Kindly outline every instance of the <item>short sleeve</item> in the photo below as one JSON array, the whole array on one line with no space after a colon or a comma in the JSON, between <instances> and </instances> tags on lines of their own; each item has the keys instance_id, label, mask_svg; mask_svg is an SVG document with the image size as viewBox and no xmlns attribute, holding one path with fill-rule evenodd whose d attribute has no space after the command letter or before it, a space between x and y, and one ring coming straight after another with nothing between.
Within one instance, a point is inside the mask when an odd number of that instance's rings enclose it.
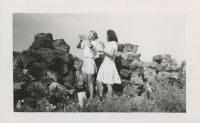
<instances>
[{"instance_id":1,"label":"short sleeve","mask_svg":"<svg viewBox=\"0 0 200 123\"><path fill-rule=\"evenodd\" d=\"M105 49L107 52L111 52L112 48L113 49L115 53L117 50L117 43L115 42L109 42L109 44L108 42L105 48Z\"/></svg>"}]
</instances>

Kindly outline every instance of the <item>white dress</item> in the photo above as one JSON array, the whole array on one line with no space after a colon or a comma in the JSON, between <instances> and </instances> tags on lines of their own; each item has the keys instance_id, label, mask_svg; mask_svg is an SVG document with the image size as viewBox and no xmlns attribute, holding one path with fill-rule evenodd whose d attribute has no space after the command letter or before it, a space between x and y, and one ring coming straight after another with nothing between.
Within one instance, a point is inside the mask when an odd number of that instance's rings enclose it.
<instances>
[{"instance_id":1,"label":"white dress","mask_svg":"<svg viewBox=\"0 0 200 123\"><path fill-rule=\"evenodd\" d=\"M103 82L105 84L112 84L116 83L117 84L121 84L121 79L118 72L116 68L115 62L115 58L117 54L118 48L118 46L116 42L114 41L112 41L107 43L104 50L107 52L111 52L111 49L114 49L114 56L115 57L111 58L106 55L105 56L104 60L99 69L97 77L97 81Z\"/></svg>"}]
</instances>

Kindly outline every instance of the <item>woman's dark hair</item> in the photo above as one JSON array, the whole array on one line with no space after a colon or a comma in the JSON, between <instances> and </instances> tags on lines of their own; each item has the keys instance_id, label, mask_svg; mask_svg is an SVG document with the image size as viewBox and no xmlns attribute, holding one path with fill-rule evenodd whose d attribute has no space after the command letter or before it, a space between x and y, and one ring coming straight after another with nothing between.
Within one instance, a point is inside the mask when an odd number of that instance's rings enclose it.
<instances>
[{"instance_id":1,"label":"woman's dark hair","mask_svg":"<svg viewBox=\"0 0 200 123\"><path fill-rule=\"evenodd\" d=\"M118 39L115 32L113 30L109 30L107 31L108 37L109 42L110 41L114 41L118 42Z\"/></svg>"}]
</instances>

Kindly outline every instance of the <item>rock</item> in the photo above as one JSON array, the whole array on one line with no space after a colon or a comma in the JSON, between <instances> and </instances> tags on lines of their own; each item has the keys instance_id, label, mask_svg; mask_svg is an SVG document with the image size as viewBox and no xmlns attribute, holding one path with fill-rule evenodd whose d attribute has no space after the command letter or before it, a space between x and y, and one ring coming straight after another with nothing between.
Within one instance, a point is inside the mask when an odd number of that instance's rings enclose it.
<instances>
[{"instance_id":1,"label":"rock","mask_svg":"<svg viewBox=\"0 0 200 123\"><path fill-rule=\"evenodd\" d=\"M149 68L145 68L147 69L144 69L144 79L148 80L146 81L151 81L155 80L157 75L155 71L155 70Z\"/></svg>"},{"instance_id":2,"label":"rock","mask_svg":"<svg viewBox=\"0 0 200 123\"><path fill-rule=\"evenodd\" d=\"M52 82L52 83L49 87L49 92L51 96L54 96L58 98L62 98L68 95L69 94L69 90L67 88L60 84L56 82Z\"/></svg>"},{"instance_id":3,"label":"rock","mask_svg":"<svg viewBox=\"0 0 200 123\"><path fill-rule=\"evenodd\" d=\"M157 74L157 79L158 81L162 81L169 80L169 79L171 75L169 72L162 72L164 71L160 72Z\"/></svg>"},{"instance_id":4,"label":"rock","mask_svg":"<svg viewBox=\"0 0 200 123\"><path fill-rule=\"evenodd\" d=\"M45 78L49 79L53 79L53 80L58 82L60 83L64 82L62 80L62 75L61 77L58 73L54 72L56 71L46 70L46 74Z\"/></svg>"},{"instance_id":5,"label":"rock","mask_svg":"<svg viewBox=\"0 0 200 123\"><path fill-rule=\"evenodd\" d=\"M74 59L72 54L68 53L61 53L63 54L59 54L60 59L62 59L64 63L68 64L69 66L73 66L74 64Z\"/></svg>"},{"instance_id":6,"label":"rock","mask_svg":"<svg viewBox=\"0 0 200 123\"><path fill-rule=\"evenodd\" d=\"M169 83L175 83L173 82L181 83L181 80L179 79L170 78L169 81Z\"/></svg>"},{"instance_id":7,"label":"rock","mask_svg":"<svg viewBox=\"0 0 200 123\"><path fill-rule=\"evenodd\" d=\"M37 50L40 48L44 48L55 49L53 45L51 40L45 39L37 39L39 40L35 40L33 43L29 48L30 51Z\"/></svg>"},{"instance_id":8,"label":"rock","mask_svg":"<svg viewBox=\"0 0 200 123\"><path fill-rule=\"evenodd\" d=\"M179 78L180 74L177 72L172 72L170 76L170 78L178 80L177 79Z\"/></svg>"},{"instance_id":9,"label":"rock","mask_svg":"<svg viewBox=\"0 0 200 123\"><path fill-rule=\"evenodd\" d=\"M182 67L186 66L186 61L183 61L181 64Z\"/></svg>"},{"instance_id":10,"label":"rock","mask_svg":"<svg viewBox=\"0 0 200 123\"><path fill-rule=\"evenodd\" d=\"M159 64L155 61L153 61L150 63L150 67L153 69L157 69L156 68Z\"/></svg>"},{"instance_id":11,"label":"rock","mask_svg":"<svg viewBox=\"0 0 200 123\"><path fill-rule=\"evenodd\" d=\"M27 83L25 82L17 82L19 83L14 83L14 89L20 89L21 90L27 87Z\"/></svg>"},{"instance_id":12,"label":"rock","mask_svg":"<svg viewBox=\"0 0 200 123\"><path fill-rule=\"evenodd\" d=\"M53 41L53 35L50 33L39 33L34 36L35 41L40 39L44 39L48 40Z\"/></svg>"},{"instance_id":13,"label":"rock","mask_svg":"<svg viewBox=\"0 0 200 123\"><path fill-rule=\"evenodd\" d=\"M36 80L32 75L28 74L28 69L23 69L22 72L25 79L25 82L32 82Z\"/></svg>"},{"instance_id":14,"label":"rock","mask_svg":"<svg viewBox=\"0 0 200 123\"><path fill-rule=\"evenodd\" d=\"M55 50L47 48L41 48L37 50L36 53L40 55L42 58L41 58L43 63L44 63L46 67L49 67L55 64L55 61L54 61L58 56L58 54Z\"/></svg>"},{"instance_id":15,"label":"rock","mask_svg":"<svg viewBox=\"0 0 200 123\"><path fill-rule=\"evenodd\" d=\"M167 57L166 57L162 59L161 64L161 65L167 67L165 66L169 66L171 61L170 62L171 59Z\"/></svg>"},{"instance_id":16,"label":"rock","mask_svg":"<svg viewBox=\"0 0 200 123\"><path fill-rule=\"evenodd\" d=\"M138 49L138 45L129 44L125 44L123 49L123 53L129 52L133 52L135 55Z\"/></svg>"},{"instance_id":17,"label":"rock","mask_svg":"<svg viewBox=\"0 0 200 123\"><path fill-rule=\"evenodd\" d=\"M149 83L148 80L145 84L145 86L147 90L150 94L153 92L152 88Z\"/></svg>"},{"instance_id":18,"label":"rock","mask_svg":"<svg viewBox=\"0 0 200 123\"><path fill-rule=\"evenodd\" d=\"M133 97L138 96L138 91L137 93L138 90L132 87L131 88L128 84L128 86L126 86L123 90L124 93L129 96L135 96Z\"/></svg>"},{"instance_id":19,"label":"rock","mask_svg":"<svg viewBox=\"0 0 200 123\"><path fill-rule=\"evenodd\" d=\"M156 72L157 73L165 70L164 66L163 66L159 64L156 64L158 65L154 68L153 68Z\"/></svg>"},{"instance_id":20,"label":"rock","mask_svg":"<svg viewBox=\"0 0 200 123\"><path fill-rule=\"evenodd\" d=\"M183 67L183 72L186 72L186 66Z\"/></svg>"},{"instance_id":21,"label":"rock","mask_svg":"<svg viewBox=\"0 0 200 123\"><path fill-rule=\"evenodd\" d=\"M130 65L130 69L133 70L137 68L142 68L143 67L143 63L140 61L136 59L132 61Z\"/></svg>"},{"instance_id":22,"label":"rock","mask_svg":"<svg viewBox=\"0 0 200 123\"><path fill-rule=\"evenodd\" d=\"M53 71L47 70L46 73L46 78L49 79L51 78L55 81L57 81L57 74Z\"/></svg>"},{"instance_id":23,"label":"rock","mask_svg":"<svg viewBox=\"0 0 200 123\"><path fill-rule=\"evenodd\" d=\"M123 59L127 60L128 56L128 54L126 53L122 53L120 54Z\"/></svg>"},{"instance_id":24,"label":"rock","mask_svg":"<svg viewBox=\"0 0 200 123\"><path fill-rule=\"evenodd\" d=\"M36 102L37 108L39 108L39 109L43 107L44 105L45 107L45 104L49 103L50 100L50 96L48 95L44 95L46 96L43 96L37 99Z\"/></svg>"},{"instance_id":25,"label":"rock","mask_svg":"<svg viewBox=\"0 0 200 123\"><path fill-rule=\"evenodd\" d=\"M153 57L153 61L156 61L159 65L161 63L162 57L161 55L157 55Z\"/></svg>"},{"instance_id":26,"label":"rock","mask_svg":"<svg viewBox=\"0 0 200 123\"><path fill-rule=\"evenodd\" d=\"M42 57L38 54L36 52L32 52L27 50L23 50L25 51L22 51L21 55L18 57L17 61L16 66L22 69L29 69L30 67L33 63L34 62L35 62L39 61Z\"/></svg>"},{"instance_id":27,"label":"rock","mask_svg":"<svg viewBox=\"0 0 200 123\"><path fill-rule=\"evenodd\" d=\"M178 65L179 66L175 66L176 71L174 72L178 72L181 73L182 69L182 67Z\"/></svg>"},{"instance_id":28,"label":"rock","mask_svg":"<svg viewBox=\"0 0 200 123\"><path fill-rule=\"evenodd\" d=\"M37 100L31 97L27 97L29 98L23 98L24 102L24 105L26 105L34 109L36 108L37 101L35 101Z\"/></svg>"},{"instance_id":29,"label":"rock","mask_svg":"<svg viewBox=\"0 0 200 123\"><path fill-rule=\"evenodd\" d=\"M53 45L56 50L61 51L68 53L69 53L70 47L63 39L57 39L53 41Z\"/></svg>"},{"instance_id":30,"label":"rock","mask_svg":"<svg viewBox=\"0 0 200 123\"><path fill-rule=\"evenodd\" d=\"M128 55L124 56L124 59L127 59L127 61L131 61L130 62L134 60L135 59L140 60L141 53L135 54L132 52L127 52L126 54Z\"/></svg>"},{"instance_id":31,"label":"rock","mask_svg":"<svg viewBox=\"0 0 200 123\"><path fill-rule=\"evenodd\" d=\"M127 54L127 59L126 57L127 61L129 61L130 62L134 60L134 55L132 54Z\"/></svg>"},{"instance_id":32,"label":"rock","mask_svg":"<svg viewBox=\"0 0 200 123\"><path fill-rule=\"evenodd\" d=\"M118 50L119 52L123 52L124 44L118 44Z\"/></svg>"},{"instance_id":33,"label":"rock","mask_svg":"<svg viewBox=\"0 0 200 123\"><path fill-rule=\"evenodd\" d=\"M122 79L122 83L129 84L130 84L132 83L128 80L124 79Z\"/></svg>"},{"instance_id":34,"label":"rock","mask_svg":"<svg viewBox=\"0 0 200 123\"><path fill-rule=\"evenodd\" d=\"M77 82L81 81L82 82L83 81L81 72L80 71L76 71L76 80Z\"/></svg>"},{"instance_id":35,"label":"rock","mask_svg":"<svg viewBox=\"0 0 200 123\"><path fill-rule=\"evenodd\" d=\"M69 71L68 66L67 64L63 64L61 68L59 69L59 73L62 75L66 75L68 72Z\"/></svg>"},{"instance_id":36,"label":"rock","mask_svg":"<svg viewBox=\"0 0 200 123\"><path fill-rule=\"evenodd\" d=\"M140 76L133 74L132 73L130 81L132 85L133 84L137 84L141 85L144 84L141 76Z\"/></svg>"},{"instance_id":37,"label":"rock","mask_svg":"<svg viewBox=\"0 0 200 123\"><path fill-rule=\"evenodd\" d=\"M27 82L26 79L22 73L22 69L21 69L18 67L16 67L13 71L13 80L14 84L16 82Z\"/></svg>"},{"instance_id":38,"label":"rock","mask_svg":"<svg viewBox=\"0 0 200 123\"><path fill-rule=\"evenodd\" d=\"M166 72L170 72L177 71L179 67L177 66L167 64L169 65L165 66L164 71Z\"/></svg>"},{"instance_id":39,"label":"rock","mask_svg":"<svg viewBox=\"0 0 200 123\"><path fill-rule=\"evenodd\" d=\"M73 85L67 82L65 82L64 85L67 89L73 89L75 87Z\"/></svg>"},{"instance_id":40,"label":"rock","mask_svg":"<svg viewBox=\"0 0 200 123\"><path fill-rule=\"evenodd\" d=\"M186 79L186 66L184 66L181 73L181 76Z\"/></svg>"},{"instance_id":41,"label":"rock","mask_svg":"<svg viewBox=\"0 0 200 123\"><path fill-rule=\"evenodd\" d=\"M171 58L171 55L167 54L163 54L162 56L163 58L166 57Z\"/></svg>"},{"instance_id":42,"label":"rock","mask_svg":"<svg viewBox=\"0 0 200 123\"><path fill-rule=\"evenodd\" d=\"M122 83L124 82L121 83L122 87L123 88L129 85L128 83Z\"/></svg>"},{"instance_id":43,"label":"rock","mask_svg":"<svg viewBox=\"0 0 200 123\"><path fill-rule=\"evenodd\" d=\"M140 84L134 85L133 84L130 86L136 89L141 90L143 87L144 86ZM139 91L138 90L138 92L139 92Z\"/></svg>"},{"instance_id":44,"label":"rock","mask_svg":"<svg viewBox=\"0 0 200 123\"><path fill-rule=\"evenodd\" d=\"M140 60L141 53L137 53L139 54L134 55L134 59Z\"/></svg>"},{"instance_id":45,"label":"rock","mask_svg":"<svg viewBox=\"0 0 200 123\"><path fill-rule=\"evenodd\" d=\"M164 57L161 62L161 65L166 66L172 65L177 66L177 61L175 59L167 57Z\"/></svg>"},{"instance_id":46,"label":"rock","mask_svg":"<svg viewBox=\"0 0 200 123\"><path fill-rule=\"evenodd\" d=\"M119 55L121 55L123 59L124 59L130 62L134 60L135 59L140 60L141 53L136 54L133 52L127 52L125 53L119 53Z\"/></svg>"},{"instance_id":47,"label":"rock","mask_svg":"<svg viewBox=\"0 0 200 123\"><path fill-rule=\"evenodd\" d=\"M151 65L151 63L147 62L143 62L143 68L149 68Z\"/></svg>"},{"instance_id":48,"label":"rock","mask_svg":"<svg viewBox=\"0 0 200 123\"><path fill-rule=\"evenodd\" d=\"M122 76L128 78L130 77L131 73L130 71L123 69L121 69L120 74Z\"/></svg>"},{"instance_id":49,"label":"rock","mask_svg":"<svg viewBox=\"0 0 200 123\"><path fill-rule=\"evenodd\" d=\"M27 89L26 87L25 92L35 98L41 97L47 94L48 92L48 85L39 81L35 81L37 82L34 82L27 86Z\"/></svg>"},{"instance_id":50,"label":"rock","mask_svg":"<svg viewBox=\"0 0 200 123\"><path fill-rule=\"evenodd\" d=\"M20 55L22 54L20 54L14 61L16 62L13 62L13 69L17 69L15 68L20 69L24 69L23 62Z\"/></svg>"},{"instance_id":51,"label":"rock","mask_svg":"<svg viewBox=\"0 0 200 123\"><path fill-rule=\"evenodd\" d=\"M140 76L140 74L143 78L144 74L144 69L142 68L137 68L131 71L133 75L134 74Z\"/></svg>"},{"instance_id":52,"label":"rock","mask_svg":"<svg viewBox=\"0 0 200 123\"><path fill-rule=\"evenodd\" d=\"M122 65L122 69L130 70L130 62L124 59L121 60ZM116 63L116 65L117 65L117 64Z\"/></svg>"},{"instance_id":53,"label":"rock","mask_svg":"<svg viewBox=\"0 0 200 123\"><path fill-rule=\"evenodd\" d=\"M47 69L43 64L36 62L34 62L32 66L28 69L28 74L29 74L36 78L36 79L40 79L39 78L44 76L44 74Z\"/></svg>"},{"instance_id":54,"label":"rock","mask_svg":"<svg viewBox=\"0 0 200 123\"><path fill-rule=\"evenodd\" d=\"M76 83L76 77L75 72L74 72L71 70L70 70L68 75L63 78L64 82L64 86L69 89L72 89Z\"/></svg>"},{"instance_id":55,"label":"rock","mask_svg":"<svg viewBox=\"0 0 200 123\"><path fill-rule=\"evenodd\" d=\"M175 59L171 58L171 64L175 66L177 66L177 61Z\"/></svg>"}]
</instances>

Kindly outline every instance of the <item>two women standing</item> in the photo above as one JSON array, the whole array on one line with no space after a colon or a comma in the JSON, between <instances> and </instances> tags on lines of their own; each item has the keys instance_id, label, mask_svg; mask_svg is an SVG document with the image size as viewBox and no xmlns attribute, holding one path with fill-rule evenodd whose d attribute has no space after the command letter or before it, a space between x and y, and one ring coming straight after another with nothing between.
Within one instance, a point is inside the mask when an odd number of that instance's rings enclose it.
<instances>
[{"instance_id":1,"label":"two women standing","mask_svg":"<svg viewBox=\"0 0 200 123\"><path fill-rule=\"evenodd\" d=\"M113 92L112 86L114 83L119 84L121 84L121 80L115 65L115 58L117 54L118 48L118 40L116 34L113 30L108 30L107 33L107 42L105 46L104 50L97 51L105 54L105 56L104 60L99 69L97 76L98 88L99 92L100 100L102 100L103 94L103 83L107 85L108 91L108 100L109 102L112 97L112 90ZM95 49L94 49L97 44L98 43L94 40L99 38L98 37L97 34L94 30L89 33L89 37L85 44L81 45L81 40L77 46L77 48L81 48L80 47L84 50L84 55L82 69L81 68L82 71L83 81L88 83L90 90L90 99L92 98L94 90L93 83L93 77L96 72L96 66L94 60L96 53Z\"/></svg>"}]
</instances>

